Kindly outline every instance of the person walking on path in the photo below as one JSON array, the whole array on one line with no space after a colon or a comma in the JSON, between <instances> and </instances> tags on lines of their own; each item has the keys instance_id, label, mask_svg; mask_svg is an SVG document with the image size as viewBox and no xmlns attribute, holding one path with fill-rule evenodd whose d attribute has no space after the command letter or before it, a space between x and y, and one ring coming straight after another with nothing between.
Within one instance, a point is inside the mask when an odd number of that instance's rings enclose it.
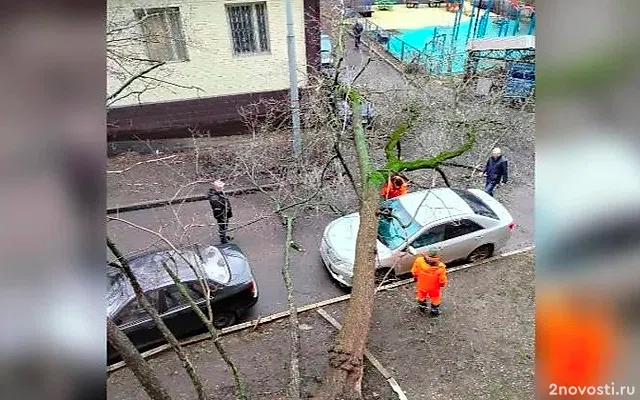
<instances>
[{"instance_id":1,"label":"person walking on path","mask_svg":"<svg viewBox=\"0 0 640 400\"><path fill-rule=\"evenodd\" d=\"M431 316L437 317L440 313L440 307L442 299L442 288L445 287L448 281L446 272L445 265L433 250L426 255L422 254L417 256L412 266L411 272L416 281L416 300L421 311L425 312L428 306L427 299L431 301L431 308L430 312Z\"/></svg>"},{"instance_id":2,"label":"person walking on path","mask_svg":"<svg viewBox=\"0 0 640 400\"><path fill-rule=\"evenodd\" d=\"M494 190L498 184L506 184L508 180L508 167L507 160L501 155L501 149L496 147L492 151L492 155L488 160L484 169L481 175L486 177L485 187L484 191L493 197Z\"/></svg>"},{"instance_id":3,"label":"person walking on path","mask_svg":"<svg viewBox=\"0 0 640 400\"><path fill-rule=\"evenodd\" d=\"M407 183L400 175L394 174L388 180L386 184L382 187L381 192L381 196L386 200L394 198L407 193Z\"/></svg>"},{"instance_id":4,"label":"person walking on path","mask_svg":"<svg viewBox=\"0 0 640 400\"><path fill-rule=\"evenodd\" d=\"M357 50L359 50L361 41L361 36L364 29L363 25L358 21L355 22L353 29L355 48Z\"/></svg>"},{"instance_id":5,"label":"person walking on path","mask_svg":"<svg viewBox=\"0 0 640 400\"><path fill-rule=\"evenodd\" d=\"M217 223L221 243L225 244L234 238L227 235L229 219L233 216L230 202L227 196L224 192L224 182L220 180L216 180L213 184L213 188L210 188L208 192L208 199L213 212L213 215Z\"/></svg>"}]
</instances>

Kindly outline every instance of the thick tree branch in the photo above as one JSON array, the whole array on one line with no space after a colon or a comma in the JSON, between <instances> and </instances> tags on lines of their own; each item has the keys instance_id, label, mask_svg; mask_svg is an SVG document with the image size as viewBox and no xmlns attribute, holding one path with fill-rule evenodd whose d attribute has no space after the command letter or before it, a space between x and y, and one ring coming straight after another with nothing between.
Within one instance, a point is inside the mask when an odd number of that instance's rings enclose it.
<instances>
[{"instance_id":1,"label":"thick tree branch","mask_svg":"<svg viewBox=\"0 0 640 400\"><path fill-rule=\"evenodd\" d=\"M115 98L134 82L138 79L142 77L156 69L166 64L165 62L160 62L156 64L143 70L131 77L121 86L117 90L107 97L106 101L108 102Z\"/></svg>"},{"instance_id":2,"label":"thick tree branch","mask_svg":"<svg viewBox=\"0 0 640 400\"><path fill-rule=\"evenodd\" d=\"M418 109L414 107L409 107L407 110L409 115L408 119L400 124L392 133L388 142L385 148L385 155L388 163L400 162L400 142L402 137L408 130L414 126L420 114Z\"/></svg>"},{"instance_id":3,"label":"thick tree branch","mask_svg":"<svg viewBox=\"0 0 640 400\"><path fill-rule=\"evenodd\" d=\"M120 355L125 363L136 377L149 397L153 400L171 400L171 397L154 371L147 363L131 341L108 316L106 320L107 330L107 340Z\"/></svg>"},{"instance_id":4,"label":"thick tree branch","mask_svg":"<svg viewBox=\"0 0 640 400\"><path fill-rule=\"evenodd\" d=\"M434 167L434 168L436 172L437 171L443 179L444 182L447 187L451 187L451 186L447 177L443 170L438 166Z\"/></svg>"}]
</instances>

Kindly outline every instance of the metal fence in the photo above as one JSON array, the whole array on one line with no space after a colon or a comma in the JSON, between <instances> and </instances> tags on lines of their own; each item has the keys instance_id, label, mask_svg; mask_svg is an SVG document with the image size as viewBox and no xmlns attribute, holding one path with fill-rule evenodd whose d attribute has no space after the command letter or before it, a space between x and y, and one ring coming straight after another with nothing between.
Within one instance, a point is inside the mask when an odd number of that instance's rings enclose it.
<instances>
[{"instance_id":1,"label":"metal fence","mask_svg":"<svg viewBox=\"0 0 640 400\"><path fill-rule=\"evenodd\" d=\"M420 49L406 42L394 33L384 29L365 18L361 18L360 20L364 28L364 34L384 47L386 51L396 59L405 64L418 64L426 68L429 73L437 75L459 73L464 71L464 66L467 57L466 50L457 49L451 42L451 38L453 34L453 28L439 28L435 29L433 37L425 42L424 47Z\"/></svg>"}]
</instances>

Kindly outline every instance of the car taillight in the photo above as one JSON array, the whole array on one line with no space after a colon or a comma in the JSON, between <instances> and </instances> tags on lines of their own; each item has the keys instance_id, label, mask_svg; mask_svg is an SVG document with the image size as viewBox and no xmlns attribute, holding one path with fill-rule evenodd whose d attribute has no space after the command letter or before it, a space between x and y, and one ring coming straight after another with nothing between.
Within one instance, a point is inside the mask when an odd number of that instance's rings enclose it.
<instances>
[{"instance_id":1,"label":"car taillight","mask_svg":"<svg viewBox=\"0 0 640 400\"><path fill-rule=\"evenodd\" d=\"M249 288L251 295L255 296L256 292L255 282L252 278L249 283Z\"/></svg>"},{"instance_id":2,"label":"car taillight","mask_svg":"<svg viewBox=\"0 0 640 400\"><path fill-rule=\"evenodd\" d=\"M509 223L507 227L508 227L509 230L514 230L516 226L516 225L513 221Z\"/></svg>"}]
</instances>

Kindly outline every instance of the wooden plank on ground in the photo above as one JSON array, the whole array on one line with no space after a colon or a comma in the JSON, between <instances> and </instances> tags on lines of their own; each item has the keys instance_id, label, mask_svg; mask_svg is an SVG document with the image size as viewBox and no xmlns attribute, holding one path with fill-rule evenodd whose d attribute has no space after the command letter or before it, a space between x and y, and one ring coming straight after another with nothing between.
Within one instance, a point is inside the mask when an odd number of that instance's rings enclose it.
<instances>
[{"instance_id":1,"label":"wooden plank on ground","mask_svg":"<svg viewBox=\"0 0 640 400\"><path fill-rule=\"evenodd\" d=\"M364 355L369 361L387 381L393 390L398 394L398 391L404 395L400 386L387 370L369 350L364 349ZM342 327L338 321L322 308L318 308L316 311L325 319L336 329L340 330ZM394 389L394 385L396 386L398 390ZM403 399L403 397L400 397L401 400ZM406 400L406 395L404 398Z\"/></svg>"},{"instance_id":2,"label":"wooden plank on ground","mask_svg":"<svg viewBox=\"0 0 640 400\"><path fill-rule=\"evenodd\" d=\"M374 367L382 374L385 379L391 378L391 374L384 367L366 348L364 352L365 357L369 360ZM336 320L322 308L318 308L316 311L326 320L337 329L340 330L342 325Z\"/></svg>"},{"instance_id":3,"label":"wooden plank on ground","mask_svg":"<svg viewBox=\"0 0 640 400\"><path fill-rule=\"evenodd\" d=\"M386 379L394 391L398 396L400 400L408 400L407 396L406 395L401 388L397 382L393 377Z\"/></svg>"}]
</instances>

